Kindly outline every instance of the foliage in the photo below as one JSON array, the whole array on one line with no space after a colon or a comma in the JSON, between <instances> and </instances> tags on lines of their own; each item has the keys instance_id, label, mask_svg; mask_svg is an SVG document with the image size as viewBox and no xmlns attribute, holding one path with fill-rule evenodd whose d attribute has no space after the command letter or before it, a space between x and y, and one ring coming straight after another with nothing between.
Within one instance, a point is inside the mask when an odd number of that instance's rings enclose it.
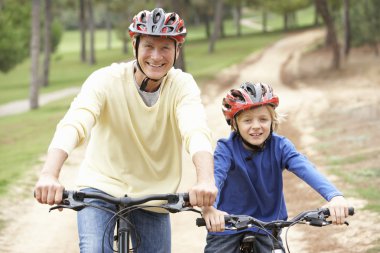
<instances>
[{"instance_id":1,"label":"foliage","mask_svg":"<svg viewBox=\"0 0 380 253\"><path fill-rule=\"evenodd\" d=\"M0 7L0 56L0 71L6 73L19 63L23 61L29 54L29 44L30 28L29 24L30 18L30 6L29 1L23 0L5 0Z\"/></svg>"},{"instance_id":2,"label":"foliage","mask_svg":"<svg viewBox=\"0 0 380 253\"><path fill-rule=\"evenodd\" d=\"M367 0L365 1L351 1L351 5L350 16L351 23L352 43L356 46L368 43L373 44L380 42L380 18L379 14L380 10L380 1L376 0Z\"/></svg>"},{"instance_id":3,"label":"foliage","mask_svg":"<svg viewBox=\"0 0 380 253\"><path fill-rule=\"evenodd\" d=\"M51 28L51 44L52 52L56 52L57 49L62 38L63 32L63 28L59 21L58 20L54 20L52 23ZM43 45L44 30L42 28L41 33L42 31L41 41L41 45ZM41 47L41 52L43 49L43 47Z\"/></svg>"},{"instance_id":4,"label":"foliage","mask_svg":"<svg viewBox=\"0 0 380 253\"><path fill-rule=\"evenodd\" d=\"M284 0L280 1L274 0L261 0L260 2L263 7L270 11L281 14L291 13L296 11L307 7L311 5L312 2L309 0Z\"/></svg>"}]
</instances>

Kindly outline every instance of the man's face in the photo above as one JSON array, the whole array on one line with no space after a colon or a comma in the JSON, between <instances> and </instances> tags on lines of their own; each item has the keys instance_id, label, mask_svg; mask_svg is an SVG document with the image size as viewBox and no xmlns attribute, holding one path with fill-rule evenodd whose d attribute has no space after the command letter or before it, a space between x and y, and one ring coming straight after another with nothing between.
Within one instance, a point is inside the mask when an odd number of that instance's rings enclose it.
<instances>
[{"instance_id":1,"label":"man's face","mask_svg":"<svg viewBox=\"0 0 380 253\"><path fill-rule=\"evenodd\" d=\"M159 79L166 75L174 63L174 59L175 55L178 56L178 52L175 54L176 49L174 40L168 38L156 36L140 36L140 43L138 49L138 60L140 65L142 69L149 78L154 79Z\"/></svg>"}]
</instances>

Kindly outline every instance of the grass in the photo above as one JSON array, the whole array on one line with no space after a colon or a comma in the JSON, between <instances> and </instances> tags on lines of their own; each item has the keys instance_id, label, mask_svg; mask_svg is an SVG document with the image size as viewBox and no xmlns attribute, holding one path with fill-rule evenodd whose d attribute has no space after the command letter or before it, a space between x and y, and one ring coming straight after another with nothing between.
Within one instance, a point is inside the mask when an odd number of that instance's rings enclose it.
<instances>
[{"instance_id":1,"label":"grass","mask_svg":"<svg viewBox=\"0 0 380 253\"><path fill-rule=\"evenodd\" d=\"M6 192L7 187L21 177L34 165L38 163L41 155L45 153L57 123L67 109L71 98L49 104L37 110L17 115L0 118L0 172L0 196ZM282 32L261 33L248 27L243 27L243 37L234 37L235 31L231 21L226 21L225 28L227 37L216 42L214 54L208 54L208 42L205 36L204 26L190 27L185 49L185 56L188 72L192 73L200 85L207 80L214 77L221 69L240 62L251 53L258 51L282 37ZM57 51L52 57L51 61L50 86L40 89L40 94L74 86L80 86L92 71L113 62L128 60L132 58L131 49L127 55L121 53L121 44L113 32L112 49L106 49L106 31L96 31L96 50L97 64L90 66L79 61L79 33L74 31L65 32L61 43ZM7 74L0 73L0 105L14 100L28 98L29 88L29 77L30 61L26 60ZM270 15L268 25L276 30L281 28L280 23L281 18L275 15ZM307 10L302 16L305 21L308 15ZM261 21L260 14L253 16Z\"/></svg>"},{"instance_id":2,"label":"grass","mask_svg":"<svg viewBox=\"0 0 380 253\"><path fill-rule=\"evenodd\" d=\"M270 33L263 35L259 34L255 35L246 36L239 38L227 38L216 43L216 51L212 54L208 54L208 40L195 41L187 43L185 47L185 58L187 62L187 71L193 74L197 78L209 77L215 75L220 69L242 60L249 54L273 42L281 37L281 33ZM40 88L40 92L44 93L69 87L81 85L86 78L91 72L100 67L108 65L114 62L124 61L132 58L131 52L126 55L122 53L120 48L115 48L110 50L104 49L96 50L97 64L92 66L79 62L79 52L58 52L52 56L50 79L50 86ZM26 60L12 71L6 74L0 74L0 104L2 104L19 99L24 99L28 97L29 87L29 75L30 61ZM66 33L70 34L69 38L75 38L71 33L75 33L71 31ZM69 44L73 42L68 41Z\"/></svg>"},{"instance_id":3,"label":"grass","mask_svg":"<svg viewBox=\"0 0 380 253\"><path fill-rule=\"evenodd\" d=\"M238 38L232 37L236 35L236 29L232 20L226 20L224 23L224 28L227 38L217 42L216 47L216 52L212 55L207 54L208 46L204 25L188 27L188 35L185 50L185 57L188 67L187 71L193 73L196 78L201 81L209 78L217 73L220 69L240 61L250 53L268 44L281 37L281 32L269 33L265 35L261 34L258 29L247 26L242 26L242 37ZM67 31L63 33L62 40L57 51L52 57L51 61L50 86L45 88L40 88L40 93L45 93L64 88L81 85L87 76L96 69L116 61L123 61L132 58L131 49L127 55L121 52L121 42L117 37L116 32L112 32L112 49L107 49L107 33L103 30L97 30L95 40L97 64L92 66L86 64L82 64L79 60L79 32L73 31ZM16 100L28 98L29 92L30 66L30 61L26 60L8 73L0 73L0 105ZM297 13L297 22L299 27L309 26L313 24L314 11L313 8L308 8ZM271 13L268 14L268 27L270 31L278 31L282 29L282 16ZM259 24L261 23L261 12L251 10L243 15L246 18L251 18ZM213 28L212 22L209 27Z\"/></svg>"},{"instance_id":4,"label":"grass","mask_svg":"<svg viewBox=\"0 0 380 253\"><path fill-rule=\"evenodd\" d=\"M326 165L330 172L336 175L344 181L349 187L345 191L352 196L367 200L366 209L380 213L380 190L378 186L380 182L379 151L376 141L379 137L377 128L377 124L365 124L358 114L349 114L345 115L343 112L333 111L325 112L324 118L329 119L334 119L339 118L339 120L331 121L327 120L326 123L317 126L318 131L314 135L320 140L315 146L321 155L320 162Z\"/></svg>"},{"instance_id":5,"label":"grass","mask_svg":"<svg viewBox=\"0 0 380 253\"><path fill-rule=\"evenodd\" d=\"M39 162L40 156L46 152L48 146L56 125L67 109L71 99L65 99L58 102L52 103L33 111L17 115L0 118L0 172L0 196L4 194L9 186L24 175L31 167ZM282 33L269 33L265 34L255 34L234 38L230 37L217 42L214 54L208 54L208 41L204 39L200 40L189 40L185 48L185 58L187 62L187 71L193 74L196 80L203 81L216 75L223 68L242 61L250 53L257 51L281 38ZM52 84L48 87L39 89L41 93L48 92L74 86L80 86L90 73L96 69L116 61L123 61L132 58L131 54L123 55L121 49L116 47L110 50L104 49L104 45L99 47L96 52L97 64L90 66L79 61L79 54L75 48L77 36L76 32L65 32L63 43L58 52L52 56L50 80ZM29 61L27 60L18 66L12 71L6 74L0 74L0 105L18 99L24 99L28 97ZM105 31L99 31L99 39L105 39Z\"/></svg>"},{"instance_id":6,"label":"grass","mask_svg":"<svg viewBox=\"0 0 380 253\"><path fill-rule=\"evenodd\" d=\"M3 117L0 121L0 154L1 160L0 169L1 173L0 180L0 195L5 193L9 185L21 177L26 171L39 162L40 155L46 152L50 140L54 132L55 126L64 113L68 108L71 98L66 99L52 103L45 107L32 111L18 115Z\"/></svg>"}]
</instances>

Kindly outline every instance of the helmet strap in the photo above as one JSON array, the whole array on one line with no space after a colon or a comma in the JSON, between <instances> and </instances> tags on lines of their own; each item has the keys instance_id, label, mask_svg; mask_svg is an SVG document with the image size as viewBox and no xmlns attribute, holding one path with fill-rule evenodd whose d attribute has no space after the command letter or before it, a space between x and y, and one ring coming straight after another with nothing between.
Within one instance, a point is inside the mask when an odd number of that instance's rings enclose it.
<instances>
[{"instance_id":1,"label":"helmet strap","mask_svg":"<svg viewBox=\"0 0 380 253\"><path fill-rule=\"evenodd\" d=\"M135 48L136 60L136 64L139 70L146 76L142 82L140 86L140 90L142 91L146 91L146 88L148 84L149 80L151 80L157 82L164 78L166 75L166 74L162 77L159 79L153 79L151 78L144 72L139 63L138 56L138 49L140 41L140 36L137 36L136 39Z\"/></svg>"}]
</instances>

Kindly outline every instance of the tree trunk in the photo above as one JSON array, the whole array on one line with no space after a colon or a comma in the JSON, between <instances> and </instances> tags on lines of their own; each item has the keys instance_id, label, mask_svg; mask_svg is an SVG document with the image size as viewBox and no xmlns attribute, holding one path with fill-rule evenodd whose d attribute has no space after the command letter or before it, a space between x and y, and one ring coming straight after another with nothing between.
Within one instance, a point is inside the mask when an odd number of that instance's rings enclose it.
<instances>
[{"instance_id":1,"label":"tree trunk","mask_svg":"<svg viewBox=\"0 0 380 253\"><path fill-rule=\"evenodd\" d=\"M267 11L268 10L264 9L262 11L262 30L264 33L267 32Z\"/></svg>"},{"instance_id":2,"label":"tree trunk","mask_svg":"<svg viewBox=\"0 0 380 253\"><path fill-rule=\"evenodd\" d=\"M349 10L350 8L350 1L348 0L344 0L344 40L344 50L343 50L346 57L349 55L351 44L351 35Z\"/></svg>"},{"instance_id":3,"label":"tree trunk","mask_svg":"<svg viewBox=\"0 0 380 253\"><path fill-rule=\"evenodd\" d=\"M110 3L108 0L106 3L106 21L107 39L107 48L109 51L112 47L112 25L111 20L110 7Z\"/></svg>"},{"instance_id":4,"label":"tree trunk","mask_svg":"<svg viewBox=\"0 0 380 253\"><path fill-rule=\"evenodd\" d=\"M95 50L95 22L93 12L93 0L88 0L88 4L89 22L90 40L90 56L89 63L90 65L94 65L96 63Z\"/></svg>"},{"instance_id":5,"label":"tree trunk","mask_svg":"<svg viewBox=\"0 0 380 253\"><path fill-rule=\"evenodd\" d=\"M52 45L51 38L52 38L51 31L52 19L51 0L45 0L45 20L44 27L45 25L44 50L44 65L42 81L43 86L46 87L49 85L49 73L50 67L51 49Z\"/></svg>"},{"instance_id":6,"label":"tree trunk","mask_svg":"<svg viewBox=\"0 0 380 253\"><path fill-rule=\"evenodd\" d=\"M80 54L80 58L82 62L86 62L87 61L86 48L86 32L87 28L85 11L86 9L86 5L85 1L87 0L79 0L80 11L79 14L79 21L80 35L81 41L80 39L81 47L80 45L81 50Z\"/></svg>"},{"instance_id":7,"label":"tree trunk","mask_svg":"<svg viewBox=\"0 0 380 253\"><path fill-rule=\"evenodd\" d=\"M317 9L315 5L314 14L314 25L317 25L315 26L319 25L319 14Z\"/></svg>"},{"instance_id":8,"label":"tree trunk","mask_svg":"<svg viewBox=\"0 0 380 253\"><path fill-rule=\"evenodd\" d=\"M339 69L340 65L340 58L339 45L337 40L337 36L335 30L332 17L330 14L327 4L326 0L315 0L315 3L318 11L322 17L327 28L327 36L330 36L329 40L330 42L329 46L332 48L333 54L332 68L335 69Z\"/></svg>"},{"instance_id":9,"label":"tree trunk","mask_svg":"<svg viewBox=\"0 0 380 253\"><path fill-rule=\"evenodd\" d=\"M157 8L163 8L164 4L163 5L163 0L157 0L155 1L156 5L155 3L156 7Z\"/></svg>"},{"instance_id":10,"label":"tree trunk","mask_svg":"<svg viewBox=\"0 0 380 253\"><path fill-rule=\"evenodd\" d=\"M210 40L209 48L208 52L211 53L213 53L215 48L215 44L220 35L221 27L222 23L223 7L223 0L216 0L216 7L214 15L214 30Z\"/></svg>"},{"instance_id":11,"label":"tree trunk","mask_svg":"<svg viewBox=\"0 0 380 253\"><path fill-rule=\"evenodd\" d=\"M185 47L181 47L179 51L179 54L174 66L174 67L183 70L181 71L186 71L185 61L184 48ZM182 8L181 7L180 2L177 0L173 0L171 1L174 12L175 12L181 17L183 17L183 13L180 11L184 9Z\"/></svg>"},{"instance_id":12,"label":"tree trunk","mask_svg":"<svg viewBox=\"0 0 380 253\"><path fill-rule=\"evenodd\" d=\"M208 13L207 12L202 16L204 17L204 21L206 34L206 38L209 39L210 39L211 35L210 28L210 17Z\"/></svg>"},{"instance_id":13,"label":"tree trunk","mask_svg":"<svg viewBox=\"0 0 380 253\"><path fill-rule=\"evenodd\" d=\"M40 41L40 0L33 0L32 5L31 36L30 49L31 65L30 72L31 76L30 87L30 108L35 109L39 107L38 97L39 93L39 63Z\"/></svg>"},{"instance_id":14,"label":"tree trunk","mask_svg":"<svg viewBox=\"0 0 380 253\"><path fill-rule=\"evenodd\" d=\"M288 30L288 17L289 19L288 13L284 13L283 16L283 20L284 24L282 25L284 25L283 30L286 31Z\"/></svg>"},{"instance_id":15,"label":"tree trunk","mask_svg":"<svg viewBox=\"0 0 380 253\"><path fill-rule=\"evenodd\" d=\"M241 4L241 0L238 0L236 4L235 13L236 25L237 33L237 37L240 37L242 33L241 28L241 14L242 10L240 9L242 9Z\"/></svg>"},{"instance_id":16,"label":"tree trunk","mask_svg":"<svg viewBox=\"0 0 380 253\"><path fill-rule=\"evenodd\" d=\"M129 39L128 41L129 34L127 30L123 33L123 52L124 54L128 54L128 49Z\"/></svg>"}]
</instances>

